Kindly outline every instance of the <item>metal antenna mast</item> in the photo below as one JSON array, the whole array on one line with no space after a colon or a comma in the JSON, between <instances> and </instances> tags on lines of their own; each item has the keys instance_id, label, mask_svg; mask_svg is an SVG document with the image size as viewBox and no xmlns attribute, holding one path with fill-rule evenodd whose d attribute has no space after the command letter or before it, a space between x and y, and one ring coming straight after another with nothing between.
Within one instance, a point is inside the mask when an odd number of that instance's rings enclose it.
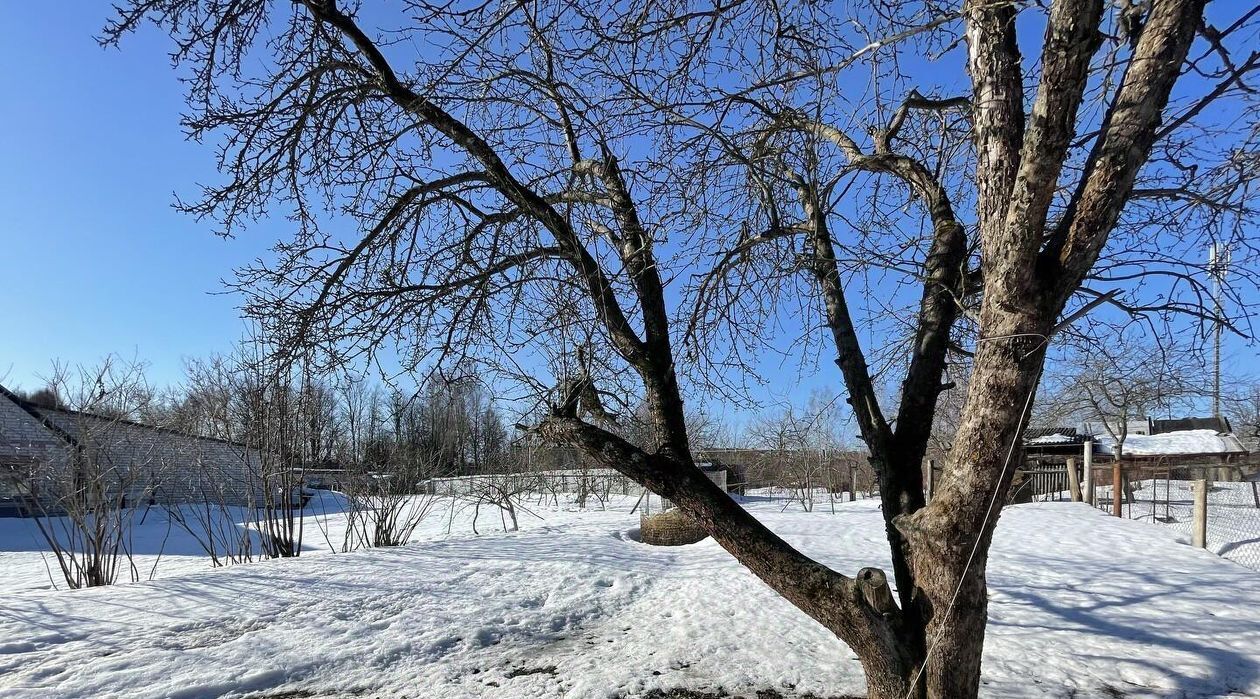
<instances>
[{"instance_id":1,"label":"metal antenna mast","mask_svg":"<svg viewBox=\"0 0 1260 699\"><path fill-rule=\"evenodd\" d=\"M1214 369L1213 414L1218 420L1221 416L1221 345L1223 322L1221 297L1224 277L1230 260L1230 252L1228 247L1213 241L1209 248L1209 268L1213 283L1214 326Z\"/></svg>"}]
</instances>

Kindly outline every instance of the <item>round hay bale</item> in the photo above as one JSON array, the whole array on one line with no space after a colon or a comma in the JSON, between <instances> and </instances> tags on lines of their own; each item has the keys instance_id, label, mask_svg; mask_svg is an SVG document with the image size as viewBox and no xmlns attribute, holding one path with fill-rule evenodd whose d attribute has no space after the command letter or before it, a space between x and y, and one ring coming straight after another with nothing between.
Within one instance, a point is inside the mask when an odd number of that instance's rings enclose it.
<instances>
[{"instance_id":1,"label":"round hay bale","mask_svg":"<svg viewBox=\"0 0 1260 699\"><path fill-rule=\"evenodd\" d=\"M643 543L659 546L676 546L696 543L709 536L699 525L688 518L679 509L672 509L662 513L649 515L641 515L641 523L640 536Z\"/></svg>"}]
</instances>

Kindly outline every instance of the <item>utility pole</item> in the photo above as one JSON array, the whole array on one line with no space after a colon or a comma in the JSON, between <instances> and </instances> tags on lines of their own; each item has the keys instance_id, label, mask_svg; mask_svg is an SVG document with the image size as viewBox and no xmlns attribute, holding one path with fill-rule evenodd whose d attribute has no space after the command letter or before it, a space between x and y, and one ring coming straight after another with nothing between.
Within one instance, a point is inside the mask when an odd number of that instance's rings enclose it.
<instances>
[{"instance_id":1,"label":"utility pole","mask_svg":"<svg viewBox=\"0 0 1260 699\"><path fill-rule=\"evenodd\" d=\"M1229 248L1214 241L1209 246L1209 268L1213 283L1214 326L1214 378L1213 401L1213 416L1219 420L1221 416L1221 345L1223 324L1221 295L1225 273L1230 260Z\"/></svg>"}]
</instances>

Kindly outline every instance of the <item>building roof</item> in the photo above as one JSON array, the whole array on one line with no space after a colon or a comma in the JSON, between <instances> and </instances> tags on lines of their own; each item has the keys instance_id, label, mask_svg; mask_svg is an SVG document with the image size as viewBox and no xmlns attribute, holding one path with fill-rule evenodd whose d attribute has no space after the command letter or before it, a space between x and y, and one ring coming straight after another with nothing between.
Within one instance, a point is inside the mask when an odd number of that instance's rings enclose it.
<instances>
[{"instance_id":1,"label":"building roof","mask_svg":"<svg viewBox=\"0 0 1260 699\"><path fill-rule=\"evenodd\" d=\"M219 450L257 451L246 444L94 413L36 405L0 385L0 400L6 399L36 421L43 429L45 437L74 449L95 442L100 446L102 441L113 443L124 441L135 443L139 440L148 440L151 446L160 446L167 449L187 449L191 444ZM6 441L0 441L0 447L15 446L16 452L29 451L6 436ZM15 451L12 449L0 449L0 451Z\"/></svg>"},{"instance_id":2,"label":"building roof","mask_svg":"<svg viewBox=\"0 0 1260 699\"><path fill-rule=\"evenodd\" d=\"M1231 433L1232 429L1227 418L1223 417L1186 417L1174 419L1157 419L1153 421L1153 429L1152 434L1159 434L1182 431L1195 430L1210 430L1220 433Z\"/></svg>"},{"instance_id":3,"label":"building roof","mask_svg":"<svg viewBox=\"0 0 1260 699\"><path fill-rule=\"evenodd\" d=\"M1086 435L1080 434L1075 427L1051 426L1049 427L1030 427L1024 430L1023 441L1026 446L1053 446L1082 444L1086 440Z\"/></svg>"},{"instance_id":4,"label":"building roof","mask_svg":"<svg viewBox=\"0 0 1260 699\"><path fill-rule=\"evenodd\" d=\"M1236 454L1246 454L1247 450L1234 435L1209 429L1174 431L1151 435L1130 435L1123 441L1123 455L1127 457L1193 456L1222 456ZM1109 436L1100 436L1097 443L1096 453L1103 455L1114 455L1115 440Z\"/></svg>"}]
</instances>

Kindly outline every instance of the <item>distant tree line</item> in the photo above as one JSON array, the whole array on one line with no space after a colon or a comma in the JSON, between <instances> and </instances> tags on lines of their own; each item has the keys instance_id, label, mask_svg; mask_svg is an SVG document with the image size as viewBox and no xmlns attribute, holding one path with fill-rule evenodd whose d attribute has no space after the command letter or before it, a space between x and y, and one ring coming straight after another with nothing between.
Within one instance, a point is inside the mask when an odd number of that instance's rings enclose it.
<instances>
[{"instance_id":1,"label":"distant tree line","mask_svg":"<svg viewBox=\"0 0 1260 699\"><path fill-rule=\"evenodd\" d=\"M438 475L464 475L503 467L509 455L511 438L503 409L497 405L492 388L472 378L430 378L407 390L400 386L386 387L363 378L340 378L292 367L281 370L238 354L189 360L182 383L162 388L154 387L144 376L144 364L111 358L102 364L116 374L125 366L126 382L90 378L101 385L77 385L75 376L96 377L100 371L82 369L76 373L57 363L45 386L32 390L14 389L15 395L40 407L65 410L75 409L114 419L129 421L270 450L288 463L323 467L356 466L381 469L423 458ZM89 401L67 401L66 393L92 397Z\"/></svg>"}]
</instances>

